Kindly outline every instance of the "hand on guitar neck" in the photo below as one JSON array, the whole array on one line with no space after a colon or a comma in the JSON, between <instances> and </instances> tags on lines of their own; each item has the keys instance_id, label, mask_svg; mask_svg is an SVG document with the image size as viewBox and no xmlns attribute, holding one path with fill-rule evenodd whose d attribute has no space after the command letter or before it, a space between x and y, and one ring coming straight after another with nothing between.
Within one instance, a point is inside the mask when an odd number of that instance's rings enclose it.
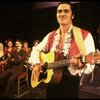
<instances>
[{"instance_id":1,"label":"hand on guitar neck","mask_svg":"<svg viewBox=\"0 0 100 100\"><path fill-rule=\"evenodd\" d=\"M79 54L71 58L70 61L71 65L73 65L79 68L79 69L83 68L85 64L83 63L81 59L82 56L79 52Z\"/></svg>"}]
</instances>

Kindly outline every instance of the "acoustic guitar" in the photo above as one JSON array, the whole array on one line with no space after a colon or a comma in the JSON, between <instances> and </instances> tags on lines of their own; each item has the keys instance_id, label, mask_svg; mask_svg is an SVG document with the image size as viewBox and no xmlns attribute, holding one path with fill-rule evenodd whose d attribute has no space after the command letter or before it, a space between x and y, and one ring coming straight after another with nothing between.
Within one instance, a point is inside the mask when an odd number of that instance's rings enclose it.
<instances>
[{"instance_id":1,"label":"acoustic guitar","mask_svg":"<svg viewBox=\"0 0 100 100\"><path fill-rule=\"evenodd\" d=\"M43 63L42 67L41 65L43 72L40 72L37 79L35 81L34 79L33 72L32 70L31 79L31 86L34 88L40 84L42 82L46 83L50 83L50 82L55 84L59 84L60 80L61 82L62 77L63 69L62 71L63 67L65 67L71 64L69 59L67 59L69 58L65 59L61 56L59 56L59 54L54 53L56 52L51 52L44 54L46 53L41 52L40 55L41 62ZM97 52L91 52L90 54L86 55L84 55L78 58L78 57L75 59L79 59L83 62L82 63L86 64L88 63L93 65L94 64L100 64L100 51L95 51ZM61 60L57 60L56 58L63 59Z\"/></svg>"}]
</instances>

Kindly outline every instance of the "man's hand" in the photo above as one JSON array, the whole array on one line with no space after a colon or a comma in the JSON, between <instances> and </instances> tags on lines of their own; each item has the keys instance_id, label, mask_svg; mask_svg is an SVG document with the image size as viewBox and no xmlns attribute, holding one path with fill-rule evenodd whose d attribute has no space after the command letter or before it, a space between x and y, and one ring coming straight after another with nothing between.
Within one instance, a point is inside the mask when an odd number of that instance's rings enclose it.
<instances>
[{"instance_id":1,"label":"man's hand","mask_svg":"<svg viewBox=\"0 0 100 100\"><path fill-rule=\"evenodd\" d=\"M80 69L84 67L84 65L81 61L81 59L80 59L82 55L80 54L79 54L75 56L70 59L70 63L74 66L78 67Z\"/></svg>"},{"instance_id":2,"label":"man's hand","mask_svg":"<svg viewBox=\"0 0 100 100\"><path fill-rule=\"evenodd\" d=\"M40 72L41 72L41 64L36 64L32 69L32 79L36 81L38 80Z\"/></svg>"}]
</instances>

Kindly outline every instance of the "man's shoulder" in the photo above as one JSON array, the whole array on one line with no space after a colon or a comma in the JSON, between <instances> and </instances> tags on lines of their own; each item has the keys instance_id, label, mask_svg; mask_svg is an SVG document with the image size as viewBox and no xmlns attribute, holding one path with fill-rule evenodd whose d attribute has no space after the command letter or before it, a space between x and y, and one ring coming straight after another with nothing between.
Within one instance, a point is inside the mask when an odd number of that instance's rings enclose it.
<instances>
[{"instance_id":1,"label":"man's shoulder","mask_svg":"<svg viewBox=\"0 0 100 100\"><path fill-rule=\"evenodd\" d=\"M85 29L81 28L81 31L84 33L89 33L91 32Z\"/></svg>"},{"instance_id":2,"label":"man's shoulder","mask_svg":"<svg viewBox=\"0 0 100 100\"><path fill-rule=\"evenodd\" d=\"M89 33L91 32L86 29L80 27L74 26L75 27L81 29L82 33Z\"/></svg>"},{"instance_id":3,"label":"man's shoulder","mask_svg":"<svg viewBox=\"0 0 100 100\"><path fill-rule=\"evenodd\" d=\"M81 34L82 32L83 39L85 39L88 34L90 34L92 33L87 30L83 28L74 26L74 28L79 29L80 29Z\"/></svg>"}]
</instances>

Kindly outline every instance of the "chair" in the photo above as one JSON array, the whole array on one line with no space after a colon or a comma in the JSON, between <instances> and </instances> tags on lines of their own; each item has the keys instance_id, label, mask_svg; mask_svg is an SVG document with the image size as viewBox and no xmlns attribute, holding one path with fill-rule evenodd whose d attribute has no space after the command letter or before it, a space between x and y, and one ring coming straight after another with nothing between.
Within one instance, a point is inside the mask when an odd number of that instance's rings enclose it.
<instances>
[{"instance_id":1,"label":"chair","mask_svg":"<svg viewBox=\"0 0 100 100\"><path fill-rule=\"evenodd\" d=\"M0 65L0 73L1 73L6 70L6 67L8 66L4 65Z\"/></svg>"},{"instance_id":2,"label":"chair","mask_svg":"<svg viewBox=\"0 0 100 100\"><path fill-rule=\"evenodd\" d=\"M27 72L24 72L23 73L19 75L19 77L18 77L18 97L20 97L24 93L25 94L27 91L23 91L22 93L21 90L23 90L23 88L25 88L25 86L27 86L27 90L29 90L28 73ZM27 69L27 68L26 68ZM27 70L26 71L27 71ZM26 82L26 83L25 83Z\"/></svg>"},{"instance_id":3,"label":"chair","mask_svg":"<svg viewBox=\"0 0 100 100\"><path fill-rule=\"evenodd\" d=\"M27 65L25 65L26 71L22 73L18 77L17 81L14 81L14 83L12 84L13 88L12 88L13 90L17 90L15 92L16 95L15 95L15 98L18 98L26 94L29 92L29 81L28 81L28 66ZM17 94L16 94L17 91ZM15 88L15 89L14 89ZM17 89L16 88L17 88Z\"/></svg>"}]
</instances>

